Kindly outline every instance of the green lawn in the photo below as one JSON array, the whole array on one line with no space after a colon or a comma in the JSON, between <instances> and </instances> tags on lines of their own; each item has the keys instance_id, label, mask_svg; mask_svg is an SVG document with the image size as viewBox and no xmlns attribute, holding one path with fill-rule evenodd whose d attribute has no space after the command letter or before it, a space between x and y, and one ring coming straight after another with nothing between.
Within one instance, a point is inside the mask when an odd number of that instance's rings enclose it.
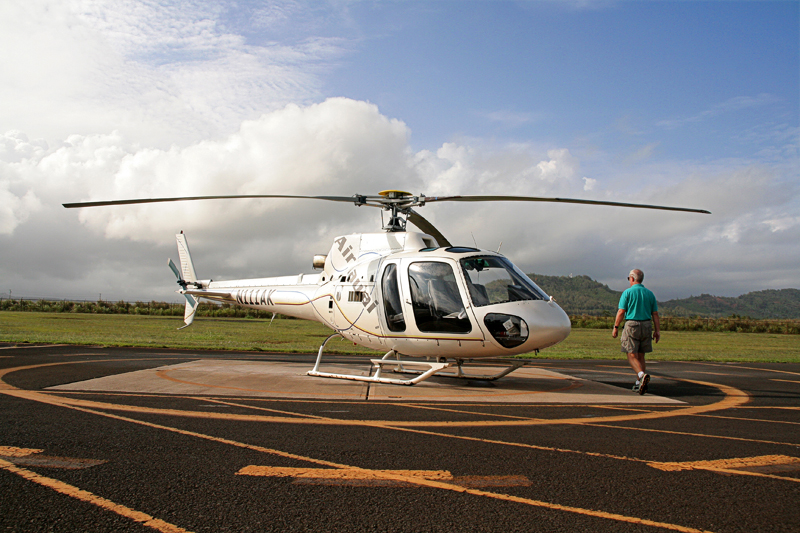
<instances>
[{"instance_id":1,"label":"green lawn","mask_svg":"<svg viewBox=\"0 0 800 533\"><path fill-rule=\"evenodd\" d=\"M755 362L800 362L800 335L755 333L662 331L661 341L654 345L654 352L647 355L648 359L680 361L693 360ZM611 330L583 329L573 329L567 340L557 346L544 350L535 357L552 359L569 358L590 359L622 357L619 339L611 338Z\"/></svg>"},{"instance_id":2,"label":"green lawn","mask_svg":"<svg viewBox=\"0 0 800 533\"><path fill-rule=\"evenodd\" d=\"M314 353L332 331L317 323L299 320L276 319L270 327L270 320L247 319L198 318L191 327L178 331L183 321L177 317L17 312L0 312L0 342L125 346L233 350L253 350L271 352ZM681 332L669 331L663 333L662 339L649 358L657 360L699 360L765 362L800 362L800 336L756 333ZM559 345L542 351L536 358L566 359L611 358L620 357L619 341L611 338L611 330L573 329L569 338ZM327 345L326 353L377 353L337 338Z\"/></svg>"}]
</instances>

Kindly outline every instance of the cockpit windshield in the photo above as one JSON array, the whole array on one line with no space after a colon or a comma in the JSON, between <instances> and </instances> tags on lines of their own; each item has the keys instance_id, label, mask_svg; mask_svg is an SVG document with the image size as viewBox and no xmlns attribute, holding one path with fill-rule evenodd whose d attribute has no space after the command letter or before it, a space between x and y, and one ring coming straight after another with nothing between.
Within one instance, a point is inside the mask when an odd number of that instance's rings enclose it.
<instances>
[{"instance_id":1,"label":"cockpit windshield","mask_svg":"<svg viewBox=\"0 0 800 533\"><path fill-rule=\"evenodd\" d=\"M475 306L483 306L508 302L528 300L545 300L549 299L541 289L514 265L504 257L496 256L474 256L460 260L468 285L470 296Z\"/></svg>"}]
</instances>

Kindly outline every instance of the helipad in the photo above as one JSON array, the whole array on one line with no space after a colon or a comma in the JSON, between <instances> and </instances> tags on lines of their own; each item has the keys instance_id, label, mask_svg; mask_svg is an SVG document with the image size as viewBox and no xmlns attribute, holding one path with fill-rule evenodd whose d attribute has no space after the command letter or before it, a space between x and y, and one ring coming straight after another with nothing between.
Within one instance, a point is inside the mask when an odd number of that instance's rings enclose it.
<instances>
[{"instance_id":1,"label":"helipad","mask_svg":"<svg viewBox=\"0 0 800 533\"><path fill-rule=\"evenodd\" d=\"M652 395L639 396L625 389L532 366L526 366L499 380L491 381L435 377L413 386L393 385L311 377L305 374L309 369L309 364L288 362L200 359L193 361L51 387L49 390L140 393L278 398L377 401L478 402L589 404L682 404L678 400ZM369 362L363 364L330 364L338 372L367 375L370 370ZM480 367L480 373L490 373L499 369Z\"/></svg>"}]
</instances>

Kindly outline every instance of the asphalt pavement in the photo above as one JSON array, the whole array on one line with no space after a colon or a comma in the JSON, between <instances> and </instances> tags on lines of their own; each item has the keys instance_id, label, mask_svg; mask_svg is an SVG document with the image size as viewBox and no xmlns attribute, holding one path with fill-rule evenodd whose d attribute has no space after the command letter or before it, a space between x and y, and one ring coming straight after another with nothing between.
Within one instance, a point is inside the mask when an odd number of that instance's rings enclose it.
<instances>
[{"instance_id":1,"label":"asphalt pavement","mask_svg":"<svg viewBox=\"0 0 800 533\"><path fill-rule=\"evenodd\" d=\"M412 387L312 378L303 374L313 366L313 356L302 355L56 346L0 345L0 531L28 532L105 531L312 531L375 532L442 531L685 531L800 531L800 364L653 362L647 368L653 379L644 397L629 391L634 378L625 360L581 361L537 360L499 380L435 378ZM328 356L326 366L353 373L370 371L368 359Z\"/></svg>"}]
</instances>

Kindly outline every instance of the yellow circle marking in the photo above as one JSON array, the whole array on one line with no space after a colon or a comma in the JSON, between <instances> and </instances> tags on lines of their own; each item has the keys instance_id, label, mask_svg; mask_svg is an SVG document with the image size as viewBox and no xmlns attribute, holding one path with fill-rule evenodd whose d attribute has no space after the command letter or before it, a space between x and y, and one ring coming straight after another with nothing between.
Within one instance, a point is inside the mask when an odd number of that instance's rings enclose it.
<instances>
[{"instance_id":1,"label":"yellow circle marking","mask_svg":"<svg viewBox=\"0 0 800 533\"><path fill-rule=\"evenodd\" d=\"M51 392L46 393L19 389L5 382L3 377L7 374L17 371L67 364L100 362L109 360L95 360L91 361L74 361L24 366L0 370L0 392L13 396L56 405L194 418L246 421L268 423L319 424L349 426L368 425L372 426L413 427L441 427L445 428L468 427L528 426L564 424L583 425L647 420L694 415L733 408L746 404L750 400L747 393L733 387L694 380L681 380L686 382L719 389L725 394L724 398L711 404L679 408L667 411L645 412L589 418L533 419L511 420L438 421L400 420L369 420L326 418L304 418L276 416L200 412L172 409L154 408L77 399L59 396ZM117 362L121 359L112 359Z\"/></svg>"}]
</instances>

